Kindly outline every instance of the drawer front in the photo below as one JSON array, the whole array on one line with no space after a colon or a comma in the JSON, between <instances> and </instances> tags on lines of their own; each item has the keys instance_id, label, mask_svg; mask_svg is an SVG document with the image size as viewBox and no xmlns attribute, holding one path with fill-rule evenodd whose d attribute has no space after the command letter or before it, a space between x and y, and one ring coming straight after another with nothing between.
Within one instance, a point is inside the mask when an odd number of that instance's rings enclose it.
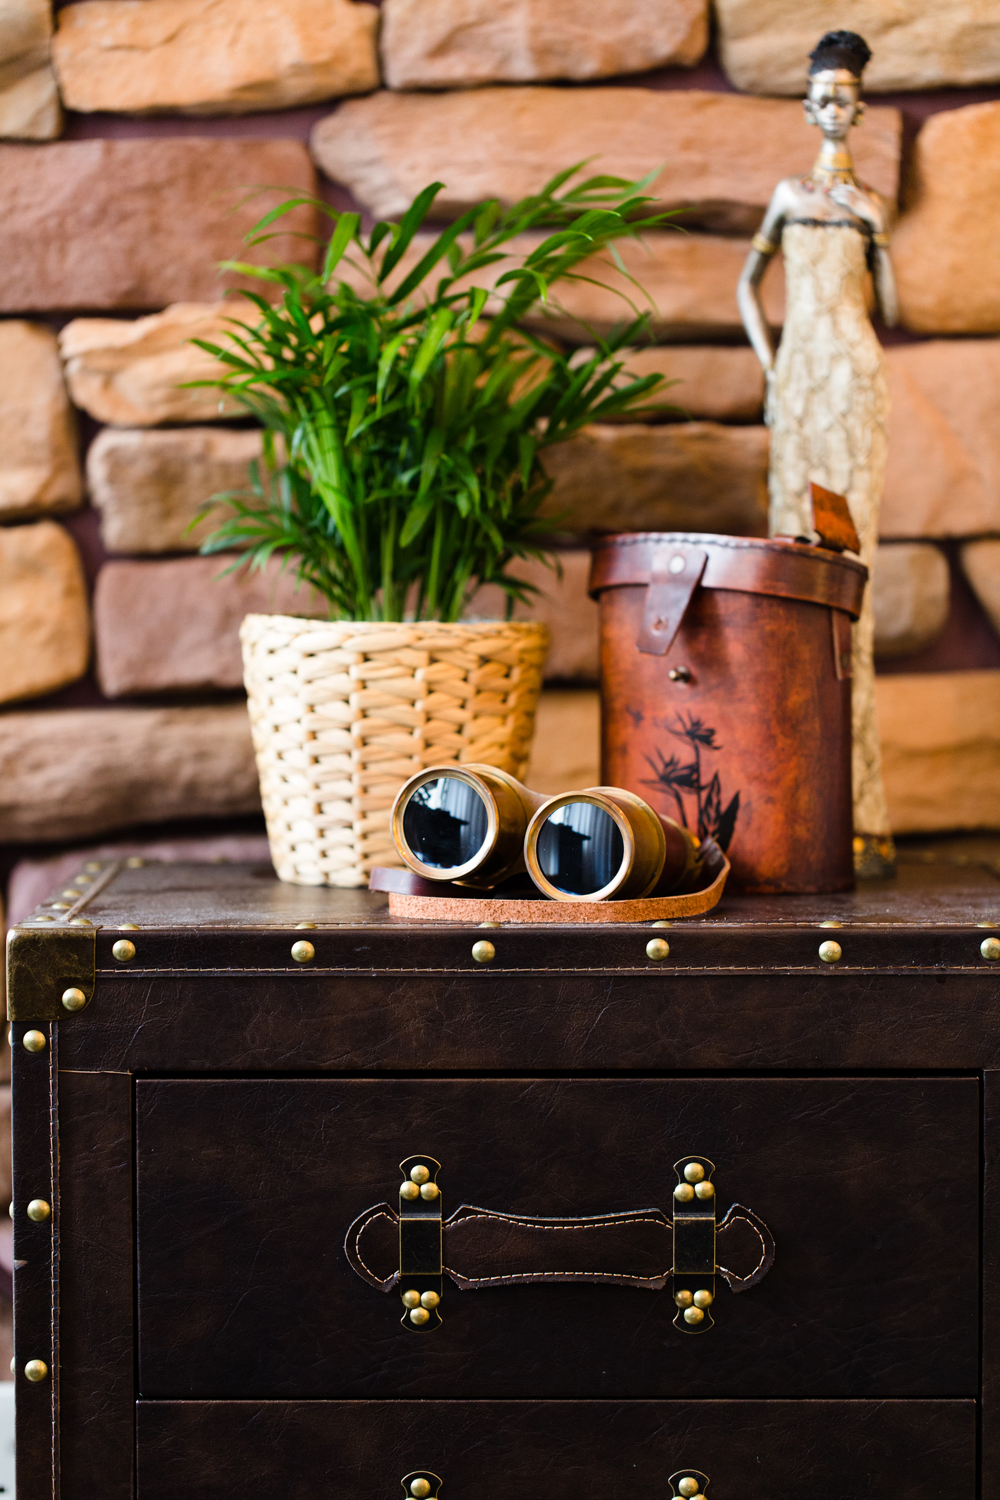
<instances>
[{"instance_id":1,"label":"drawer front","mask_svg":"<svg viewBox=\"0 0 1000 1500\"><path fill-rule=\"evenodd\" d=\"M488 1496L528 1497L532 1500L607 1500L628 1495L638 1500L670 1500L669 1476L691 1469L705 1476L707 1500L774 1500L775 1495L841 1500L846 1496L905 1496L907 1500L972 1500L975 1495L975 1404L966 1401L818 1402L775 1401L641 1402L402 1402L342 1403L325 1402L140 1402L137 1417L137 1500L317 1500L402 1500L401 1479L421 1472L440 1480L440 1500L479 1500Z\"/></svg>"},{"instance_id":2,"label":"drawer front","mask_svg":"<svg viewBox=\"0 0 1000 1500\"><path fill-rule=\"evenodd\" d=\"M874 1079L161 1079L136 1082L139 1393L148 1398L418 1398L963 1397L978 1390L979 1208L979 1083L974 1078ZM365 1209L387 1202L379 1275L398 1267L399 1162L420 1153L437 1161L445 1220L464 1204L524 1217L621 1216L622 1233L645 1235L646 1275L623 1284L580 1261L577 1232L554 1252L576 1271L561 1284L498 1284L462 1291L445 1275L439 1328L403 1328L399 1290L383 1294L352 1269L344 1249L346 1231ZM738 1296L717 1276L713 1326L694 1338L678 1327L670 1279L652 1291L648 1262L669 1229L676 1161L691 1154L713 1162L720 1223L732 1203L751 1209L772 1232L777 1251L767 1278ZM518 1224L496 1217L503 1233L488 1247L501 1269L520 1248Z\"/></svg>"}]
</instances>

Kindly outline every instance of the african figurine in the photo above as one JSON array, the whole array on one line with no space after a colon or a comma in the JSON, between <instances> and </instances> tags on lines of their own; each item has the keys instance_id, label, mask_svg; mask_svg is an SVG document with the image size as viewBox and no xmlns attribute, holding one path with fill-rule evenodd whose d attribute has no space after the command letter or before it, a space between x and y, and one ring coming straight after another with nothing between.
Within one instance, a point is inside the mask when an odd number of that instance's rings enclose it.
<instances>
[{"instance_id":1,"label":"african figurine","mask_svg":"<svg viewBox=\"0 0 1000 1500\"><path fill-rule=\"evenodd\" d=\"M817 542L810 496L811 481L845 498L861 543L860 558L871 570L875 553L887 447L888 392L882 349L870 322L866 304L866 271L871 270L879 311L887 326L897 321L896 290L888 247L888 209L878 194L857 179L847 141L851 127L862 119L861 80L871 50L860 36L847 30L826 33L811 54L805 115L823 133L819 154L809 174L779 182L742 273L737 294L744 327L767 376L766 417L771 433L769 534ZM874 690L872 589L869 582L860 619L854 627L852 671L854 851L857 874L892 875L895 857L883 784ZM760 283L779 244L783 251L786 281L786 317L776 354L759 295Z\"/></svg>"}]
</instances>

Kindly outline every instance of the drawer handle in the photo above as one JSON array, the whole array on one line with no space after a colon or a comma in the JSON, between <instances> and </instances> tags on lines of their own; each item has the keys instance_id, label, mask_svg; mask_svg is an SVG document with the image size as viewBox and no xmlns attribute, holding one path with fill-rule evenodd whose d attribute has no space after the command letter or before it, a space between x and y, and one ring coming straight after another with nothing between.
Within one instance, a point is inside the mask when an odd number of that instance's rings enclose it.
<instances>
[{"instance_id":1,"label":"drawer handle","mask_svg":"<svg viewBox=\"0 0 1000 1500\"><path fill-rule=\"evenodd\" d=\"M383 1201L364 1211L348 1229L344 1248L349 1264L359 1277L382 1292L398 1291L403 1301L402 1327L422 1333L441 1326L440 1304L445 1276L461 1291L497 1289L510 1285L596 1283L656 1292L670 1287L675 1305L674 1325L681 1334L703 1333L714 1325L712 1313L718 1275L738 1294L761 1282L774 1260L774 1239L754 1212L736 1203L717 1219L713 1163L705 1156L685 1155L675 1165L676 1182L670 1211L656 1207L577 1217L532 1217L463 1203L445 1220L437 1178L442 1166L429 1155L414 1155L403 1161L398 1211Z\"/></svg>"},{"instance_id":2,"label":"drawer handle","mask_svg":"<svg viewBox=\"0 0 1000 1500\"><path fill-rule=\"evenodd\" d=\"M671 1495L682 1500L705 1500L704 1492L710 1482L708 1476L701 1472L691 1469L682 1469L670 1476Z\"/></svg>"},{"instance_id":3,"label":"drawer handle","mask_svg":"<svg viewBox=\"0 0 1000 1500\"><path fill-rule=\"evenodd\" d=\"M430 1471L418 1470L407 1475L400 1481L407 1500L436 1500L443 1482L439 1477Z\"/></svg>"}]
</instances>

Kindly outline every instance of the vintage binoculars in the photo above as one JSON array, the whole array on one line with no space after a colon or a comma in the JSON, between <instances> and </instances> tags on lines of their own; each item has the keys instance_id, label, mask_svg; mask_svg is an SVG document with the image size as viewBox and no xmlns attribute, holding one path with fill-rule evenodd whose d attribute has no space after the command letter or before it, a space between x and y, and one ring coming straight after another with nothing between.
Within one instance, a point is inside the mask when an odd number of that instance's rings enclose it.
<instances>
[{"instance_id":1,"label":"vintage binoculars","mask_svg":"<svg viewBox=\"0 0 1000 1500\"><path fill-rule=\"evenodd\" d=\"M682 885L698 865L699 843L687 829L657 813L640 797L619 788L596 787L550 797L532 791L505 772L489 765L433 766L409 778L397 796L390 816L395 849L409 869L426 879L489 889L525 871L542 894L561 901L600 901L669 893Z\"/></svg>"}]
</instances>

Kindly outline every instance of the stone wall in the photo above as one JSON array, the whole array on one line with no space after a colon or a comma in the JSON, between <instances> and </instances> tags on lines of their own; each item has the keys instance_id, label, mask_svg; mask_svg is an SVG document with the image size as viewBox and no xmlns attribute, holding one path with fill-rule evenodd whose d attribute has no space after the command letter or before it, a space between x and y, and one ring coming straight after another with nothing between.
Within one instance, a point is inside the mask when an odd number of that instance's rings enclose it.
<instances>
[{"instance_id":1,"label":"stone wall","mask_svg":"<svg viewBox=\"0 0 1000 1500\"><path fill-rule=\"evenodd\" d=\"M634 177L659 169L658 200L683 211L683 232L662 231L623 251L625 266L650 292L653 342L633 362L676 383L643 420L592 428L550 456L563 576L539 574L555 638L549 674L565 688L543 715L536 774L547 787L596 769L596 611L585 595L587 538L600 528L670 528L764 534L767 454L760 371L741 334L735 280L775 180L808 166L817 145L798 104L804 57L830 19L820 0L717 0L718 58L710 52L707 0L383 0L262 0L80 0L51 16L44 0L8 0L0 24L0 763L0 842L9 857L140 827L236 828L260 812L240 685L236 627L247 610L316 610L280 571L249 579L195 554L205 526L190 526L209 494L242 484L260 436L210 391L183 388L213 366L189 341L219 330L223 292L239 282L218 272L266 200L247 197L260 184L319 193L337 205L396 215L429 179L443 179L445 215L489 194L509 201L577 160ZM890 27L877 0L858 0L851 19L874 44L870 111L856 138L860 171L900 208L894 243L904 326L886 338L893 397L890 461L875 589L890 795L901 831L1000 824L1000 422L1000 9L945 0L898 0ZM603 266L611 291L581 283L565 291L547 329L578 345L623 317L625 277ZM267 253L300 257L315 222L304 208ZM779 263L767 285L769 316L780 326L784 299ZM473 608L499 612L488 591Z\"/></svg>"}]
</instances>

